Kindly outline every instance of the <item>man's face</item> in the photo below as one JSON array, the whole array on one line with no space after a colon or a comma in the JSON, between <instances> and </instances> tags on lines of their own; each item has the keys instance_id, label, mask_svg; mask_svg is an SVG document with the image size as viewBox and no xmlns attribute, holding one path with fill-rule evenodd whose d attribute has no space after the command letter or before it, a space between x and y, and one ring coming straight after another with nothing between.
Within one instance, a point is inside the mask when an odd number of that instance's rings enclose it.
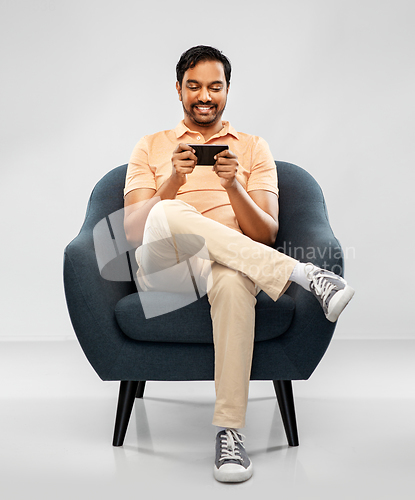
<instances>
[{"instance_id":1,"label":"man's face","mask_svg":"<svg viewBox=\"0 0 415 500\"><path fill-rule=\"evenodd\" d=\"M182 87L177 81L176 86L185 114L185 122L188 126L194 124L200 127L213 127L220 122L226 105L228 90L223 65L220 61L203 61L198 63L195 67L186 71L183 78Z\"/></svg>"}]
</instances>

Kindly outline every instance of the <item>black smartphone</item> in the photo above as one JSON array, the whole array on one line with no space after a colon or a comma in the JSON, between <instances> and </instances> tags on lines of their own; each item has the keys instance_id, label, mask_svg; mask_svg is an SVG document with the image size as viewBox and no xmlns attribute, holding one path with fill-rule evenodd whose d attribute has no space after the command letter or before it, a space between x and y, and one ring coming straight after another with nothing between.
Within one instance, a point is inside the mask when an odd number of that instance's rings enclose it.
<instances>
[{"instance_id":1,"label":"black smartphone","mask_svg":"<svg viewBox=\"0 0 415 500\"><path fill-rule=\"evenodd\" d=\"M207 145L193 144L188 144L195 150L195 154L198 158L197 163L198 166L213 166L215 163L214 156L223 151L229 149L228 145L211 144Z\"/></svg>"}]
</instances>

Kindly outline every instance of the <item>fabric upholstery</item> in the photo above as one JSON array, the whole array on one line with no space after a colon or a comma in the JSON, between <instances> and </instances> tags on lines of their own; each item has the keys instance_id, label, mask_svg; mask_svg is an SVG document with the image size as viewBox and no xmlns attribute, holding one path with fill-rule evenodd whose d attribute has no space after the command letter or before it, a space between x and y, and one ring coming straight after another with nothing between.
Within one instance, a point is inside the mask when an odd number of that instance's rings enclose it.
<instances>
[{"instance_id":1,"label":"fabric upholstery","mask_svg":"<svg viewBox=\"0 0 415 500\"><path fill-rule=\"evenodd\" d=\"M79 234L65 249L64 262L64 281L67 304L74 331L87 358L102 380L213 380L214 351L212 342L196 342L190 326L194 324L197 339L210 339L207 323L208 304L204 298L183 308L155 319L153 333L151 323L138 314L134 325L133 314L127 311L129 302L139 311L134 281L111 281L102 277L95 254L93 233L95 225L109 215L123 208L123 191L127 165L123 165L112 170L97 183L90 197L84 222ZM295 284L291 284L285 295L275 303L275 313L267 304L267 297L258 301L256 336L251 378L258 380L286 380L307 379L315 369L327 349L336 325L327 321L319 304L313 296ZM325 202L321 189L313 177L300 167L284 162L276 162L280 189L280 228L275 247L295 258L309 261L338 273L343 272L343 258L341 248L330 227ZM181 333L177 331L178 319L173 319L176 315L191 319Z\"/></svg>"},{"instance_id":2,"label":"fabric upholstery","mask_svg":"<svg viewBox=\"0 0 415 500\"><path fill-rule=\"evenodd\" d=\"M146 320L138 294L134 293L125 297L118 302L115 308L115 313L118 324L126 335L135 340L159 342L200 343L213 344L212 325L209 311L210 307L206 296L195 302L166 314L154 317ZM292 320L295 307L294 300L286 294L275 302L268 297L262 290L257 296L256 317L256 341L263 341L278 337L287 330ZM161 300L166 300L170 294L159 292L149 292L154 296L153 300L155 304Z\"/></svg>"}]
</instances>

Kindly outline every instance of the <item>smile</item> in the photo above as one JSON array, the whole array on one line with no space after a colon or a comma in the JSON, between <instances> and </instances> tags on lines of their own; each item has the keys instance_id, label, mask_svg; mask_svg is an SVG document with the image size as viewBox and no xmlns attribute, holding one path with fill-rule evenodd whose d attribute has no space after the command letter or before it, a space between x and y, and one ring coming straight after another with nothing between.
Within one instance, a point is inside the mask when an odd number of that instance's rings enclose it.
<instances>
[{"instance_id":1,"label":"smile","mask_svg":"<svg viewBox=\"0 0 415 500\"><path fill-rule=\"evenodd\" d=\"M207 113L211 110L214 109L214 106L204 106L198 105L193 107L201 113Z\"/></svg>"}]
</instances>

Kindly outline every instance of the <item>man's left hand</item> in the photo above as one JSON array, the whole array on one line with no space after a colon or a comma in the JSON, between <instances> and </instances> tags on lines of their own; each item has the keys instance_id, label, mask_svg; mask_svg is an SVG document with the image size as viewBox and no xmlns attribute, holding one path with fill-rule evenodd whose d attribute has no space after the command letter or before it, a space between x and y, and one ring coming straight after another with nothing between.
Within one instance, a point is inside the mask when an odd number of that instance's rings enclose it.
<instances>
[{"instance_id":1,"label":"man's left hand","mask_svg":"<svg viewBox=\"0 0 415 500\"><path fill-rule=\"evenodd\" d=\"M214 158L216 162L212 169L217 174L220 179L221 185L226 189L232 188L237 181L236 176L239 166L238 157L233 153L229 150L224 150L216 155Z\"/></svg>"}]
</instances>

